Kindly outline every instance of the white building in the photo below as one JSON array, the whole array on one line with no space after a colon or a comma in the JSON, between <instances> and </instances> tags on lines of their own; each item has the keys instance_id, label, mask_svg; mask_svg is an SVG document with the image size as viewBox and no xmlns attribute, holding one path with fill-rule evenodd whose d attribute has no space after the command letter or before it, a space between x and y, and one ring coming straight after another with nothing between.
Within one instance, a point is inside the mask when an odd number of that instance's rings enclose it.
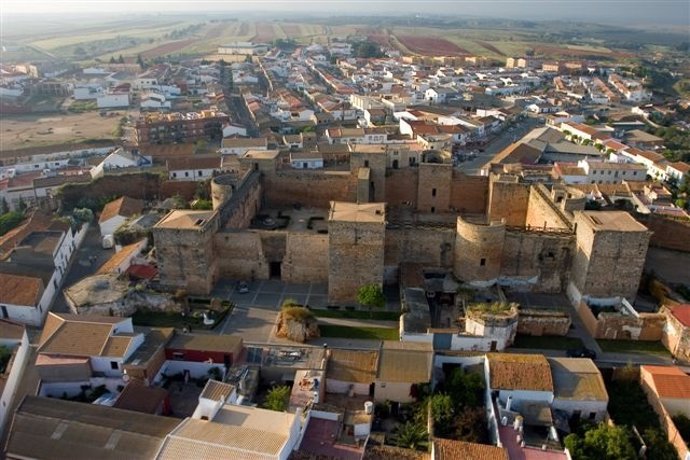
<instances>
[{"instance_id":1,"label":"white building","mask_svg":"<svg viewBox=\"0 0 690 460\"><path fill-rule=\"evenodd\" d=\"M0 320L0 345L10 350L12 354L0 378L2 382L0 400L1 405L0 414L0 430L4 430L8 417L11 412L8 408L12 407L21 379L23 373L28 361L29 353L29 339L24 326L5 320Z\"/></svg>"},{"instance_id":2,"label":"white building","mask_svg":"<svg viewBox=\"0 0 690 460\"><path fill-rule=\"evenodd\" d=\"M97 96L97 104L98 108L120 108L129 107L129 93L109 93Z\"/></svg>"},{"instance_id":3,"label":"white building","mask_svg":"<svg viewBox=\"0 0 690 460\"><path fill-rule=\"evenodd\" d=\"M586 183L611 184L618 184L624 181L646 181L647 168L643 165L634 163L628 163L622 162L618 163L588 160L579 160L577 166L583 170L587 176Z\"/></svg>"},{"instance_id":4,"label":"white building","mask_svg":"<svg viewBox=\"0 0 690 460\"><path fill-rule=\"evenodd\" d=\"M225 124L222 129L223 137L226 138L233 136L247 136L247 132L246 127L241 125L232 123Z\"/></svg>"},{"instance_id":5,"label":"white building","mask_svg":"<svg viewBox=\"0 0 690 460\"><path fill-rule=\"evenodd\" d=\"M185 181L203 181L211 178L221 170L222 157L216 154L212 155L196 156L180 158L172 158L167 161L168 176L170 180Z\"/></svg>"},{"instance_id":6,"label":"white building","mask_svg":"<svg viewBox=\"0 0 690 460\"><path fill-rule=\"evenodd\" d=\"M318 169L323 168L323 156L318 152L290 152L290 162L292 167L296 169Z\"/></svg>"},{"instance_id":7,"label":"white building","mask_svg":"<svg viewBox=\"0 0 690 460\"><path fill-rule=\"evenodd\" d=\"M123 196L106 204L103 209L99 218L99 225L101 236L113 235L118 228L128 219L133 216L141 214L144 206L142 201L125 196Z\"/></svg>"},{"instance_id":8,"label":"white building","mask_svg":"<svg viewBox=\"0 0 690 460\"><path fill-rule=\"evenodd\" d=\"M606 420L607 408L609 397L600 372L591 359L583 358L548 358L554 385L554 397L552 405L552 409L565 412L569 417L576 417L596 423Z\"/></svg>"}]
</instances>

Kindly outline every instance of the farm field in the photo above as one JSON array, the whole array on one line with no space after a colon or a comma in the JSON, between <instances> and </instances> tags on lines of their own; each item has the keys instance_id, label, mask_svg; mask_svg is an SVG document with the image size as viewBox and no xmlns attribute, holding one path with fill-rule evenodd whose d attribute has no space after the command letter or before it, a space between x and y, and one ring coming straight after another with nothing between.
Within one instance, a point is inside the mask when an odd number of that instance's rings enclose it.
<instances>
[{"instance_id":1,"label":"farm field","mask_svg":"<svg viewBox=\"0 0 690 460\"><path fill-rule=\"evenodd\" d=\"M415 53L428 56L460 56L472 54L466 50L451 42L445 39L439 38L408 35L396 35L396 37L406 48Z\"/></svg>"},{"instance_id":2,"label":"farm field","mask_svg":"<svg viewBox=\"0 0 690 460\"><path fill-rule=\"evenodd\" d=\"M117 111L118 115L106 117L100 117L97 112L88 112L77 114L63 114L15 116L3 116L0 122L0 151L83 142L93 139L112 139L114 129L117 125L121 117L126 115L126 111Z\"/></svg>"}]
</instances>

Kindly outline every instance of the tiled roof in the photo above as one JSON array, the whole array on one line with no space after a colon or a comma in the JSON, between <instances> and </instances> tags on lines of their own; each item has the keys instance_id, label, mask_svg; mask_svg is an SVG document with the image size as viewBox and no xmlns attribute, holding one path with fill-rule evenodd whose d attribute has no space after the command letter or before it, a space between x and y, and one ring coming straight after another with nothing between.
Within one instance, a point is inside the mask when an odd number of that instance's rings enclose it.
<instances>
[{"instance_id":1,"label":"tiled roof","mask_svg":"<svg viewBox=\"0 0 690 460\"><path fill-rule=\"evenodd\" d=\"M193 419L187 419L172 433L165 440L157 459L185 460L193 458L218 459L245 458L264 458L264 456L276 456L287 441L287 435L239 426L222 424L209 421Z\"/></svg>"},{"instance_id":2,"label":"tiled roof","mask_svg":"<svg viewBox=\"0 0 690 460\"><path fill-rule=\"evenodd\" d=\"M508 453L505 449L493 446L481 444L445 439L438 438L434 440L435 460L508 460Z\"/></svg>"},{"instance_id":3,"label":"tiled roof","mask_svg":"<svg viewBox=\"0 0 690 460\"><path fill-rule=\"evenodd\" d=\"M20 340L25 333L26 327L22 324L16 323L12 321L4 319L0 319L0 339L11 340Z\"/></svg>"},{"instance_id":4,"label":"tiled roof","mask_svg":"<svg viewBox=\"0 0 690 460\"><path fill-rule=\"evenodd\" d=\"M582 401L608 401L608 395L600 372L591 359L581 358L548 358L550 364L554 386L554 392L555 398Z\"/></svg>"},{"instance_id":5,"label":"tiled roof","mask_svg":"<svg viewBox=\"0 0 690 460\"><path fill-rule=\"evenodd\" d=\"M327 365L327 378L337 380L348 382L363 383L370 383L376 380L378 351L358 350L332 349L330 358Z\"/></svg>"},{"instance_id":6,"label":"tiled roof","mask_svg":"<svg viewBox=\"0 0 690 460\"><path fill-rule=\"evenodd\" d=\"M125 318L115 318L95 316L58 315L51 312L47 317L39 342L38 353L56 354L70 356L122 356L132 338L128 335L112 337L115 341L111 341L111 332L115 324L122 322ZM105 352L115 355L103 354Z\"/></svg>"},{"instance_id":7,"label":"tiled roof","mask_svg":"<svg viewBox=\"0 0 690 460\"><path fill-rule=\"evenodd\" d=\"M380 353L380 359L377 379L384 382L421 383L430 381L433 357L433 353L429 351L418 351L398 349L389 349L383 348Z\"/></svg>"},{"instance_id":8,"label":"tiled roof","mask_svg":"<svg viewBox=\"0 0 690 460\"><path fill-rule=\"evenodd\" d=\"M113 407L121 409L151 414L156 414L161 404L168 396L167 390L159 387L148 387L139 381L133 380L127 384L118 397L113 406Z\"/></svg>"},{"instance_id":9,"label":"tiled roof","mask_svg":"<svg viewBox=\"0 0 690 460\"><path fill-rule=\"evenodd\" d=\"M143 211L144 205L143 201L125 196L124 196L105 204L98 222L102 223L118 215L126 217L130 217L136 214L139 214Z\"/></svg>"},{"instance_id":10,"label":"tiled roof","mask_svg":"<svg viewBox=\"0 0 690 460\"><path fill-rule=\"evenodd\" d=\"M36 306L39 302L44 291L44 287L42 279L38 278L10 274L4 273L0 273L0 303L22 306Z\"/></svg>"},{"instance_id":11,"label":"tiled roof","mask_svg":"<svg viewBox=\"0 0 690 460\"><path fill-rule=\"evenodd\" d=\"M684 304L682 305L678 305L671 308L670 310L674 317L682 324L687 327L690 327L690 304Z\"/></svg>"},{"instance_id":12,"label":"tiled roof","mask_svg":"<svg viewBox=\"0 0 690 460\"><path fill-rule=\"evenodd\" d=\"M656 392L660 398L685 399L690 399L690 377L679 368L675 366L650 366L646 365L641 368L651 375Z\"/></svg>"},{"instance_id":13,"label":"tiled roof","mask_svg":"<svg viewBox=\"0 0 690 460\"><path fill-rule=\"evenodd\" d=\"M154 457L166 435L180 423L178 419L162 417L98 405L87 404L51 398L28 396L23 400L14 417L6 451L10 458L44 458L85 460L98 459L102 460L141 459L149 459Z\"/></svg>"},{"instance_id":14,"label":"tiled roof","mask_svg":"<svg viewBox=\"0 0 690 460\"><path fill-rule=\"evenodd\" d=\"M546 358L542 355L535 355L504 353L489 353L487 356L489 362L490 382L490 389L546 391L552 392L554 389L550 366Z\"/></svg>"},{"instance_id":15,"label":"tiled roof","mask_svg":"<svg viewBox=\"0 0 690 460\"><path fill-rule=\"evenodd\" d=\"M234 389L233 385L218 381L213 379L209 379L199 397L216 401L221 401L225 402L232 393Z\"/></svg>"},{"instance_id":16,"label":"tiled roof","mask_svg":"<svg viewBox=\"0 0 690 460\"><path fill-rule=\"evenodd\" d=\"M113 272L129 257L140 247L141 242L137 242L126 246L116 253L101 266L96 273L98 275Z\"/></svg>"},{"instance_id":17,"label":"tiled roof","mask_svg":"<svg viewBox=\"0 0 690 460\"><path fill-rule=\"evenodd\" d=\"M170 341L167 346L168 349L181 350L193 350L213 352L237 353L242 347L243 341L240 336L224 335L196 334L176 334Z\"/></svg>"}]
</instances>

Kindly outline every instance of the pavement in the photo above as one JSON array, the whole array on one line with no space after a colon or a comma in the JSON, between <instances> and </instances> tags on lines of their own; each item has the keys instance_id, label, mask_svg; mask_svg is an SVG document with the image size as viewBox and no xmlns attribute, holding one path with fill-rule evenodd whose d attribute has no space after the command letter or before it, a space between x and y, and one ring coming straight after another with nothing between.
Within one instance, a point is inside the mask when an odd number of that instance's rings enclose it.
<instances>
[{"instance_id":1,"label":"pavement","mask_svg":"<svg viewBox=\"0 0 690 460\"><path fill-rule=\"evenodd\" d=\"M212 296L232 301L236 306L217 330L219 334L241 335L246 343L267 344L295 344L287 340L276 337L274 333L279 310L286 299L291 299L302 305L308 305L313 308L323 308L328 305L327 292L327 285L319 283L299 284L291 284L278 280L259 280L247 282L249 292L239 293L236 288L238 280L221 280L213 291ZM337 318L319 318L319 323L352 327L375 327L398 328L398 321L384 321ZM359 344L359 340L349 339L320 338L313 341L315 346L321 346L325 343L336 348L338 343L354 343L353 347L377 348L381 341L366 340Z\"/></svg>"},{"instance_id":2,"label":"pavement","mask_svg":"<svg viewBox=\"0 0 690 460\"><path fill-rule=\"evenodd\" d=\"M83 242L80 247L73 256L68 269L68 274L63 280L61 288L56 295L50 310L56 313L69 313L70 311L65 299L62 289L69 287L88 276L94 274L100 267L104 263L115 253L115 249L103 249L101 243L101 238L99 229L97 224L92 223L89 228Z\"/></svg>"}]
</instances>

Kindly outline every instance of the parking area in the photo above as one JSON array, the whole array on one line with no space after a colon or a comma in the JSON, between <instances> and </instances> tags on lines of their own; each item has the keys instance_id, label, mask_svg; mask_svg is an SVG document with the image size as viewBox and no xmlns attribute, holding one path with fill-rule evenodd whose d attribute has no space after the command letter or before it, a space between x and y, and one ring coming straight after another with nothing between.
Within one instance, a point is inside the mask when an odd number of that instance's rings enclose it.
<instances>
[{"instance_id":1,"label":"parking area","mask_svg":"<svg viewBox=\"0 0 690 460\"><path fill-rule=\"evenodd\" d=\"M229 300L236 305L232 312L218 330L220 334L234 334L241 335L246 342L267 343L281 343L287 341L274 337L273 332L278 312L285 299L291 299L300 304L316 308L324 308L328 303L326 285L314 283L306 284L291 284L278 280L260 280L246 282L246 292L240 292L237 280L220 280L213 291L212 296Z\"/></svg>"},{"instance_id":2,"label":"parking area","mask_svg":"<svg viewBox=\"0 0 690 460\"><path fill-rule=\"evenodd\" d=\"M237 307L255 307L273 310L277 311L286 299L291 299L302 305L308 305L314 308L323 308L328 304L327 285L314 283L306 284L289 284L279 280L261 280L246 282L247 292L241 293L237 288L238 280L220 280L213 291L212 296L232 301Z\"/></svg>"}]
</instances>

